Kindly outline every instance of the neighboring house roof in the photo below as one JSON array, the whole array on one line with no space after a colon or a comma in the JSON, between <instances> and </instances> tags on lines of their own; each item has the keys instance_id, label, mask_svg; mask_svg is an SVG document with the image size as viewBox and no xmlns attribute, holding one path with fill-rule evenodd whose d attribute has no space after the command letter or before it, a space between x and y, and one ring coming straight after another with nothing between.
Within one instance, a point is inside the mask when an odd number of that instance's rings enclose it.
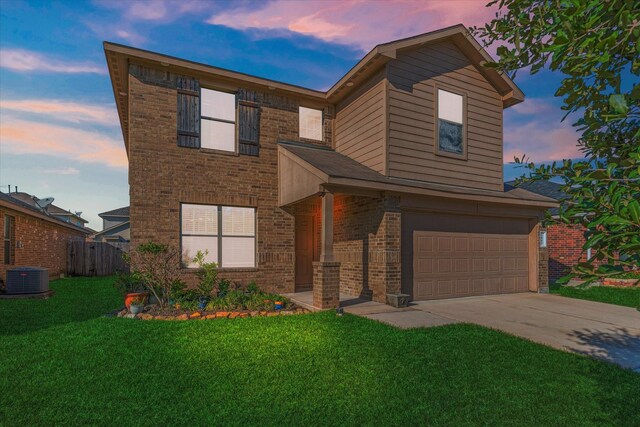
<instances>
[{"instance_id":1,"label":"neighboring house roof","mask_svg":"<svg viewBox=\"0 0 640 427\"><path fill-rule=\"evenodd\" d=\"M128 228L130 228L130 221L124 221L126 222L119 223L112 226L94 234L93 237L104 236L110 235L110 234L119 232Z\"/></svg>"},{"instance_id":2,"label":"neighboring house roof","mask_svg":"<svg viewBox=\"0 0 640 427\"><path fill-rule=\"evenodd\" d=\"M47 206L46 210L48 214L56 216L69 216L73 217L77 219L83 223L87 223L89 222L76 214L67 210L61 208L53 204ZM36 203L40 199L30 194L23 192L12 192L9 196L22 202L27 204L40 210Z\"/></svg>"},{"instance_id":3,"label":"neighboring house roof","mask_svg":"<svg viewBox=\"0 0 640 427\"><path fill-rule=\"evenodd\" d=\"M454 26L391 42L377 45L334 85L327 91L320 91L195 62L110 42L104 42L104 49L126 148L128 145L128 66L132 59L137 62L150 64L173 73L209 77L214 76L222 81L233 82L241 81L248 86L271 90L281 94L292 94L299 97L334 104L342 100L389 61L396 58L400 52L430 43L451 40L470 60L489 83L493 85L501 96L505 108L523 101L524 94L507 75L492 68L483 67L484 63L493 60L462 24Z\"/></svg>"},{"instance_id":4,"label":"neighboring house roof","mask_svg":"<svg viewBox=\"0 0 640 427\"><path fill-rule=\"evenodd\" d=\"M523 189L531 192L536 193L561 202L562 201L568 198L567 194L562 191L562 185L546 180L541 180L519 183L518 185L514 179L505 183L506 185ZM558 215L560 209L556 208L553 208L548 211L552 215Z\"/></svg>"},{"instance_id":5,"label":"neighboring house roof","mask_svg":"<svg viewBox=\"0 0 640 427\"><path fill-rule=\"evenodd\" d=\"M478 201L535 206L550 208L557 206L557 202L553 199L523 189L505 185L504 191L497 191L477 189L385 176L359 163L353 159L326 147L289 141L279 141L280 151L287 160L291 161L290 167L284 166L283 175L288 168L299 182L308 183L307 192L301 191L294 195L300 199L313 195L321 186L329 188L336 186L358 188L365 190L399 192ZM292 200L283 202L288 205L296 200ZM310 175L304 177L305 172Z\"/></svg>"},{"instance_id":6,"label":"neighboring house roof","mask_svg":"<svg viewBox=\"0 0 640 427\"><path fill-rule=\"evenodd\" d=\"M0 204L31 215L75 230L80 231L86 234L90 234L93 230L70 223L60 219L46 211L44 211L34 204L28 203L16 198L11 195L1 192L0 193Z\"/></svg>"},{"instance_id":7,"label":"neighboring house roof","mask_svg":"<svg viewBox=\"0 0 640 427\"><path fill-rule=\"evenodd\" d=\"M128 217L130 216L129 212L131 207L127 206L123 207L104 212L97 214L101 217L105 216L120 217Z\"/></svg>"}]
</instances>

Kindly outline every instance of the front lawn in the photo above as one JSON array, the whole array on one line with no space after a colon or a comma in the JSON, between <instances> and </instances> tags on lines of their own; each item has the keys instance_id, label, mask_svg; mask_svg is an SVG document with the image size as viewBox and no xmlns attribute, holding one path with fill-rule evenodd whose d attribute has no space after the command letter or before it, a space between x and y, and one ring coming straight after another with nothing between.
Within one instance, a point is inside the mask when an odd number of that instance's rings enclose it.
<instances>
[{"instance_id":1,"label":"front lawn","mask_svg":"<svg viewBox=\"0 0 640 427\"><path fill-rule=\"evenodd\" d=\"M76 278L53 282L56 295L50 300L0 301L0 425L369 425L631 425L637 422L640 399L640 375L605 363L552 349L485 328L469 325L452 325L428 329L402 330L351 315L339 317L330 312L296 316L182 322L144 321L101 317L121 304L120 297L110 286L111 278L94 279Z\"/></svg>"},{"instance_id":2,"label":"front lawn","mask_svg":"<svg viewBox=\"0 0 640 427\"><path fill-rule=\"evenodd\" d=\"M551 293L555 293L567 297L582 299L612 304L636 308L640 307L640 287L630 287L624 288L603 286L581 287L553 285L553 283L550 287Z\"/></svg>"}]
</instances>

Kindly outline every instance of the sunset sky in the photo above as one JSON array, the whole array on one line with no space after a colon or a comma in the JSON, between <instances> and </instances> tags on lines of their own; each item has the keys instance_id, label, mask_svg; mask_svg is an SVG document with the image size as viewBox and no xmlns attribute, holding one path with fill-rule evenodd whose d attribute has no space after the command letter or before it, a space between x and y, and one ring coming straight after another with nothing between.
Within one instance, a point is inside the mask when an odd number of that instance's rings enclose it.
<instances>
[{"instance_id":1,"label":"sunset sky","mask_svg":"<svg viewBox=\"0 0 640 427\"><path fill-rule=\"evenodd\" d=\"M454 1L289 1L253 2L159 1L27 2L0 0L0 189L6 193L8 184L40 197L53 196L57 206L83 212L91 228L102 229L97 213L128 205L127 161L102 46L104 40L111 41L320 90L326 90L376 44L460 23L468 26L482 24L495 15L495 9L484 8L484 1L466 0ZM527 96L527 101L505 111L505 163L524 153L537 162L579 157L570 120L561 123L560 101L552 97L561 77L545 71L532 77L522 71L515 80ZM507 164L504 179L510 179L522 173Z\"/></svg>"}]
</instances>

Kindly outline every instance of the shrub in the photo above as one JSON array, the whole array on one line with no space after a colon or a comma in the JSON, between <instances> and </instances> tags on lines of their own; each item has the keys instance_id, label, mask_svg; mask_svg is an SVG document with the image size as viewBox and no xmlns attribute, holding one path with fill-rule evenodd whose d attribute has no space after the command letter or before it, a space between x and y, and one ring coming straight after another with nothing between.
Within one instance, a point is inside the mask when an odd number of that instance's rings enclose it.
<instances>
[{"instance_id":1,"label":"shrub","mask_svg":"<svg viewBox=\"0 0 640 427\"><path fill-rule=\"evenodd\" d=\"M230 280L225 279L221 279L219 280L218 289L218 296L221 297L225 296L229 291L231 284Z\"/></svg>"},{"instance_id":2,"label":"shrub","mask_svg":"<svg viewBox=\"0 0 640 427\"><path fill-rule=\"evenodd\" d=\"M167 307L169 301L178 289L184 288L184 283L180 281L179 276L180 260L178 251L169 245L152 242L148 242L138 246L131 256L133 263L139 268L139 272L146 287L157 299L161 307Z\"/></svg>"},{"instance_id":3,"label":"shrub","mask_svg":"<svg viewBox=\"0 0 640 427\"><path fill-rule=\"evenodd\" d=\"M132 273L117 273L115 281L114 286L118 291L124 295L130 293L135 293L144 291L146 289L143 280L142 274L138 272L134 272Z\"/></svg>"},{"instance_id":4,"label":"shrub","mask_svg":"<svg viewBox=\"0 0 640 427\"><path fill-rule=\"evenodd\" d=\"M197 265L199 269L196 274L200 280L198 284L198 290L201 297L209 298L216 287L218 283L217 263L213 262L206 262L205 258L208 253L208 250L203 251L199 250L193 260L193 262Z\"/></svg>"}]
</instances>

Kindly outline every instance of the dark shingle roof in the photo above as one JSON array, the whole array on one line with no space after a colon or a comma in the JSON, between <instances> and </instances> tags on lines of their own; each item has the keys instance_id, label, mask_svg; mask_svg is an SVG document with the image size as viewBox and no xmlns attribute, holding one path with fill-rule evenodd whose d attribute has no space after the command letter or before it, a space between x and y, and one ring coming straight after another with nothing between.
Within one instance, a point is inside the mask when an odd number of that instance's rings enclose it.
<instances>
[{"instance_id":1,"label":"dark shingle roof","mask_svg":"<svg viewBox=\"0 0 640 427\"><path fill-rule=\"evenodd\" d=\"M512 199L542 202L553 202L548 197L519 188L505 186L504 192L455 186L408 179L388 177L377 172L359 163L351 158L326 147L297 142L279 141L279 144L305 162L329 176L335 178L345 178L387 184L406 186L408 191L412 188L420 188L450 193L497 197L505 199Z\"/></svg>"},{"instance_id":2,"label":"dark shingle roof","mask_svg":"<svg viewBox=\"0 0 640 427\"><path fill-rule=\"evenodd\" d=\"M37 197L24 192L14 192L10 194L10 197L16 199L37 209L39 209L36 203L39 199ZM85 223L89 222L78 215L74 213L67 210L61 208L53 204L49 204L46 209L49 214L59 216L73 216Z\"/></svg>"},{"instance_id":3,"label":"dark shingle roof","mask_svg":"<svg viewBox=\"0 0 640 427\"><path fill-rule=\"evenodd\" d=\"M537 180L539 181L523 182L517 185L516 186L516 181L510 181L505 183L505 185L524 189L559 201L564 200L569 196L561 190L562 185L546 180ZM553 208L548 211L552 215L557 215L560 209L556 208Z\"/></svg>"},{"instance_id":4,"label":"dark shingle roof","mask_svg":"<svg viewBox=\"0 0 640 427\"><path fill-rule=\"evenodd\" d=\"M129 217L130 213L129 215L130 207L128 206L124 207L123 207L100 213L99 215L100 217L105 216L123 216Z\"/></svg>"},{"instance_id":5,"label":"dark shingle roof","mask_svg":"<svg viewBox=\"0 0 640 427\"><path fill-rule=\"evenodd\" d=\"M44 211L35 205L35 203L29 203L15 197L13 197L14 193L9 195L0 191L0 200L4 201L29 210L39 214L44 215L48 217L53 220L65 225L81 231L88 234L94 230L88 229L90 228L81 227L63 220L56 217L50 212Z\"/></svg>"}]
</instances>

